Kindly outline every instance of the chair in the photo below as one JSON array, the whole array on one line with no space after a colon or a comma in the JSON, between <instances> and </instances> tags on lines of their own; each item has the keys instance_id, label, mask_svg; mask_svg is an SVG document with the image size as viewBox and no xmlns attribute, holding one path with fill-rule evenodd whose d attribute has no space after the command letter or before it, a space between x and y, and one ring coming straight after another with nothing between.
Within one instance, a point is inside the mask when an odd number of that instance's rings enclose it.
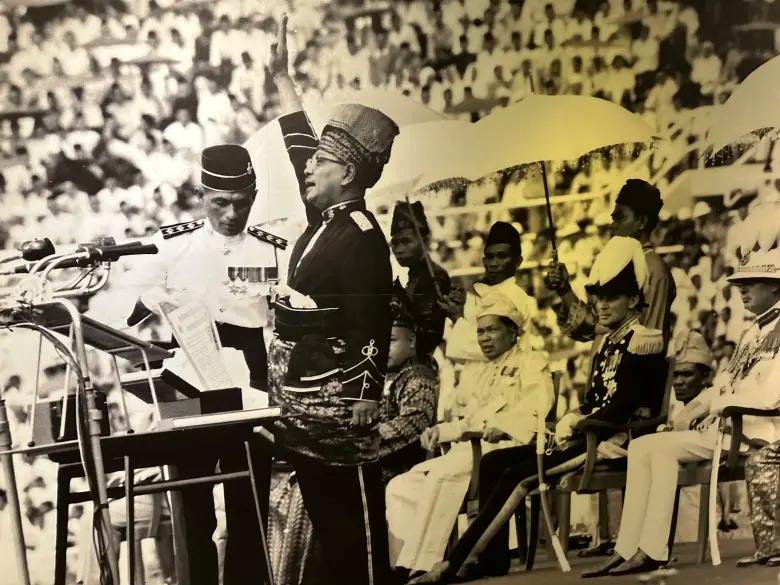
<instances>
[{"instance_id":1,"label":"chair","mask_svg":"<svg viewBox=\"0 0 780 585\"><path fill-rule=\"evenodd\" d=\"M61 464L58 469L57 486L54 585L65 585L67 577L66 557L67 553L69 505L89 501L91 497L89 492L71 492L71 480L84 476L83 467L79 464ZM152 515L148 523L136 521L134 532L134 561L135 584L142 585L146 582L140 543L147 538L155 538L159 551L172 547L173 529L170 517L163 516L164 494L154 494ZM120 542L127 541L126 529L119 529L118 533Z\"/></svg>"},{"instance_id":2,"label":"chair","mask_svg":"<svg viewBox=\"0 0 780 585\"><path fill-rule=\"evenodd\" d=\"M598 458L597 448L599 443L596 432L607 429L613 433L628 433L629 439L654 431L667 422L673 377L674 359L668 358L664 392L659 415L653 418L644 418L631 421L623 425L614 425L606 422L589 420L583 421L578 427L584 432L587 449L582 467L576 471L565 473L551 489L557 496L558 536L564 552L568 552L572 493L589 494L599 494L600 522L604 520L602 513L606 506L606 491L614 489L624 490L626 483L626 457L607 460ZM533 544L538 538L539 520L532 518L531 526L534 530L529 532L529 546L525 569L530 570L534 563L533 554L536 550ZM535 511L538 517L538 506Z\"/></svg>"},{"instance_id":3,"label":"chair","mask_svg":"<svg viewBox=\"0 0 780 585\"><path fill-rule=\"evenodd\" d=\"M780 417L780 409L769 410L739 407L727 407L722 414L722 418L731 419L731 431L732 441L726 458L721 460L718 472L718 483L745 480L745 462L748 456L766 445L765 441L747 438L743 432L743 416L768 417ZM678 491L675 506L675 519L677 514L677 506L679 499L679 491L683 487L700 485L697 551L696 560L698 565L704 563L707 554L709 521L708 511L710 503L711 461L682 464L678 477ZM675 525L673 524L672 541L674 536ZM742 450L745 445L748 450Z\"/></svg>"},{"instance_id":4,"label":"chair","mask_svg":"<svg viewBox=\"0 0 780 585\"><path fill-rule=\"evenodd\" d=\"M468 522L479 512L479 473L482 456L481 441L483 433L468 433L463 437L469 439L472 452L472 467L469 487L458 515L466 514ZM527 517L524 498L515 515L515 523L518 545L518 552L523 563L528 558L530 545L535 550L536 542L529 543L527 537ZM553 392L553 404L547 416L547 423L554 425L560 388L561 372L552 372ZM538 529L540 502L538 494L531 494L531 532L538 534ZM450 537L450 547L454 545L458 537L458 526L456 522Z\"/></svg>"}]
</instances>

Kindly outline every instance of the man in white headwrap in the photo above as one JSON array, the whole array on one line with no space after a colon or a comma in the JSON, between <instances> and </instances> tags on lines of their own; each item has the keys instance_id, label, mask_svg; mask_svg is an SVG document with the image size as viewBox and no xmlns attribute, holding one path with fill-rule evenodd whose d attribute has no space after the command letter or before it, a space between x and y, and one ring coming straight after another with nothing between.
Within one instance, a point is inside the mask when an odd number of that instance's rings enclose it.
<instances>
[{"instance_id":1,"label":"man in white headwrap","mask_svg":"<svg viewBox=\"0 0 780 585\"><path fill-rule=\"evenodd\" d=\"M456 393L452 420L440 423L426 430L420 437L424 447L433 450L443 443L454 443L447 454L424 462L390 481L386 493L387 516L391 545L391 560L397 566L415 571L428 570L443 557L448 537L454 525L469 484L472 458L466 433L482 433L482 449L486 452L530 443L535 434L538 416L545 416L552 404L553 395L552 382L545 355L518 341L527 321L508 297L493 293L482 298L477 314L477 339L487 362L470 362L464 367Z\"/></svg>"}]
</instances>

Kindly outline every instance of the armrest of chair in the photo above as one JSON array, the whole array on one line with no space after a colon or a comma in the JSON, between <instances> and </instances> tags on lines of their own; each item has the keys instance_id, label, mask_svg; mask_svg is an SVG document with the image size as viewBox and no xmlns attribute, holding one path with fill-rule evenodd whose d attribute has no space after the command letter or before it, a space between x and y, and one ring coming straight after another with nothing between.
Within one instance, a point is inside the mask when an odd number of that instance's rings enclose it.
<instances>
[{"instance_id":1,"label":"armrest of chair","mask_svg":"<svg viewBox=\"0 0 780 585\"><path fill-rule=\"evenodd\" d=\"M478 431L471 431L464 433L461 437L461 442L468 440L471 446L472 456L472 468L470 481L467 496L467 501L471 501L478 498L479 484L479 472L482 456L481 442L483 434ZM447 442L440 445L443 453L446 454L451 447L452 442Z\"/></svg>"},{"instance_id":2,"label":"armrest of chair","mask_svg":"<svg viewBox=\"0 0 780 585\"><path fill-rule=\"evenodd\" d=\"M735 469L740 455L740 446L744 443L754 448L762 448L766 443L762 441L755 440L744 436L743 429L743 416L767 417L780 417L780 409L761 409L745 407L729 406L723 410L721 417L732 419L732 440L726 462L727 469Z\"/></svg>"}]
</instances>

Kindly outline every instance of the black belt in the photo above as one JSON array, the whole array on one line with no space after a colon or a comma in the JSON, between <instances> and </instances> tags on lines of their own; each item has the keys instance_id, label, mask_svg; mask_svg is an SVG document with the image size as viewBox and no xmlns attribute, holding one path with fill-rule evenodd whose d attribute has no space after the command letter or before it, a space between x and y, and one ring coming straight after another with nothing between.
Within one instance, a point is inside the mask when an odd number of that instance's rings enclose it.
<instances>
[{"instance_id":1,"label":"black belt","mask_svg":"<svg viewBox=\"0 0 780 585\"><path fill-rule=\"evenodd\" d=\"M275 332L281 340L297 342L307 335L315 335L327 338L338 338L339 318L339 308L308 308L302 309L292 307L282 299L274 304L275 314Z\"/></svg>"}]
</instances>

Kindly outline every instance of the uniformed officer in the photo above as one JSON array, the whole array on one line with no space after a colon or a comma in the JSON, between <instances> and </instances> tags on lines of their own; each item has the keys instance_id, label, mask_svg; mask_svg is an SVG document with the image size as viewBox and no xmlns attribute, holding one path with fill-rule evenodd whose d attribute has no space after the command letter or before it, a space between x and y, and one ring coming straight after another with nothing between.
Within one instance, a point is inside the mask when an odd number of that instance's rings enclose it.
<instances>
[{"instance_id":1,"label":"uniformed officer","mask_svg":"<svg viewBox=\"0 0 780 585\"><path fill-rule=\"evenodd\" d=\"M378 459L379 437L377 426L392 323L391 313L392 275L388 246L374 216L366 209L365 192L378 181L399 127L382 112L352 103L338 107L318 139L303 110L288 71L285 17L269 66L280 94L283 115L279 121L290 160L295 170L309 223L292 252L288 273L289 298L277 304L275 337L269 350L270 390L275 399L295 417L284 420L277 435L295 467L304 502L323 550L324 566L320 572L324 582L335 585L385 584L390 577L383 487Z\"/></svg>"},{"instance_id":2,"label":"uniformed officer","mask_svg":"<svg viewBox=\"0 0 780 585\"><path fill-rule=\"evenodd\" d=\"M162 301L177 303L188 298L197 298L205 303L216 323L222 345L241 350L246 360L252 387L267 390L267 355L262 328L268 324L270 288L279 281L286 245L284 240L255 226L245 225L256 194L256 177L247 151L242 146L228 144L207 147L202 153L202 196L206 218L163 227L151 239L159 248L158 254L137 264L124 278L123 284L143 291L127 324L135 324L152 312L159 312ZM263 582L265 570L252 494L248 482L234 481L224 484L226 509L227 535L223 581L225 585ZM187 550L176 553L187 554L191 584L215 585L219 582L216 550L212 538L216 525L211 486L189 488L182 492L182 514L186 527ZM217 456L201 453L178 467L178 477L213 472ZM271 457L261 444L254 451L264 451L255 464L261 498L267 508ZM242 449L236 448L229 452L219 453L221 471L246 470L246 460Z\"/></svg>"},{"instance_id":3,"label":"uniformed officer","mask_svg":"<svg viewBox=\"0 0 780 585\"><path fill-rule=\"evenodd\" d=\"M442 341L446 314L439 304L450 291L450 281L448 273L439 265L427 260L425 256L430 234L430 230L422 203L418 201L413 203L397 202L393 212L391 227L391 248L396 259L401 266L408 268L408 281L404 290L410 300L414 318L418 353L421 357L430 356Z\"/></svg>"}]
</instances>

